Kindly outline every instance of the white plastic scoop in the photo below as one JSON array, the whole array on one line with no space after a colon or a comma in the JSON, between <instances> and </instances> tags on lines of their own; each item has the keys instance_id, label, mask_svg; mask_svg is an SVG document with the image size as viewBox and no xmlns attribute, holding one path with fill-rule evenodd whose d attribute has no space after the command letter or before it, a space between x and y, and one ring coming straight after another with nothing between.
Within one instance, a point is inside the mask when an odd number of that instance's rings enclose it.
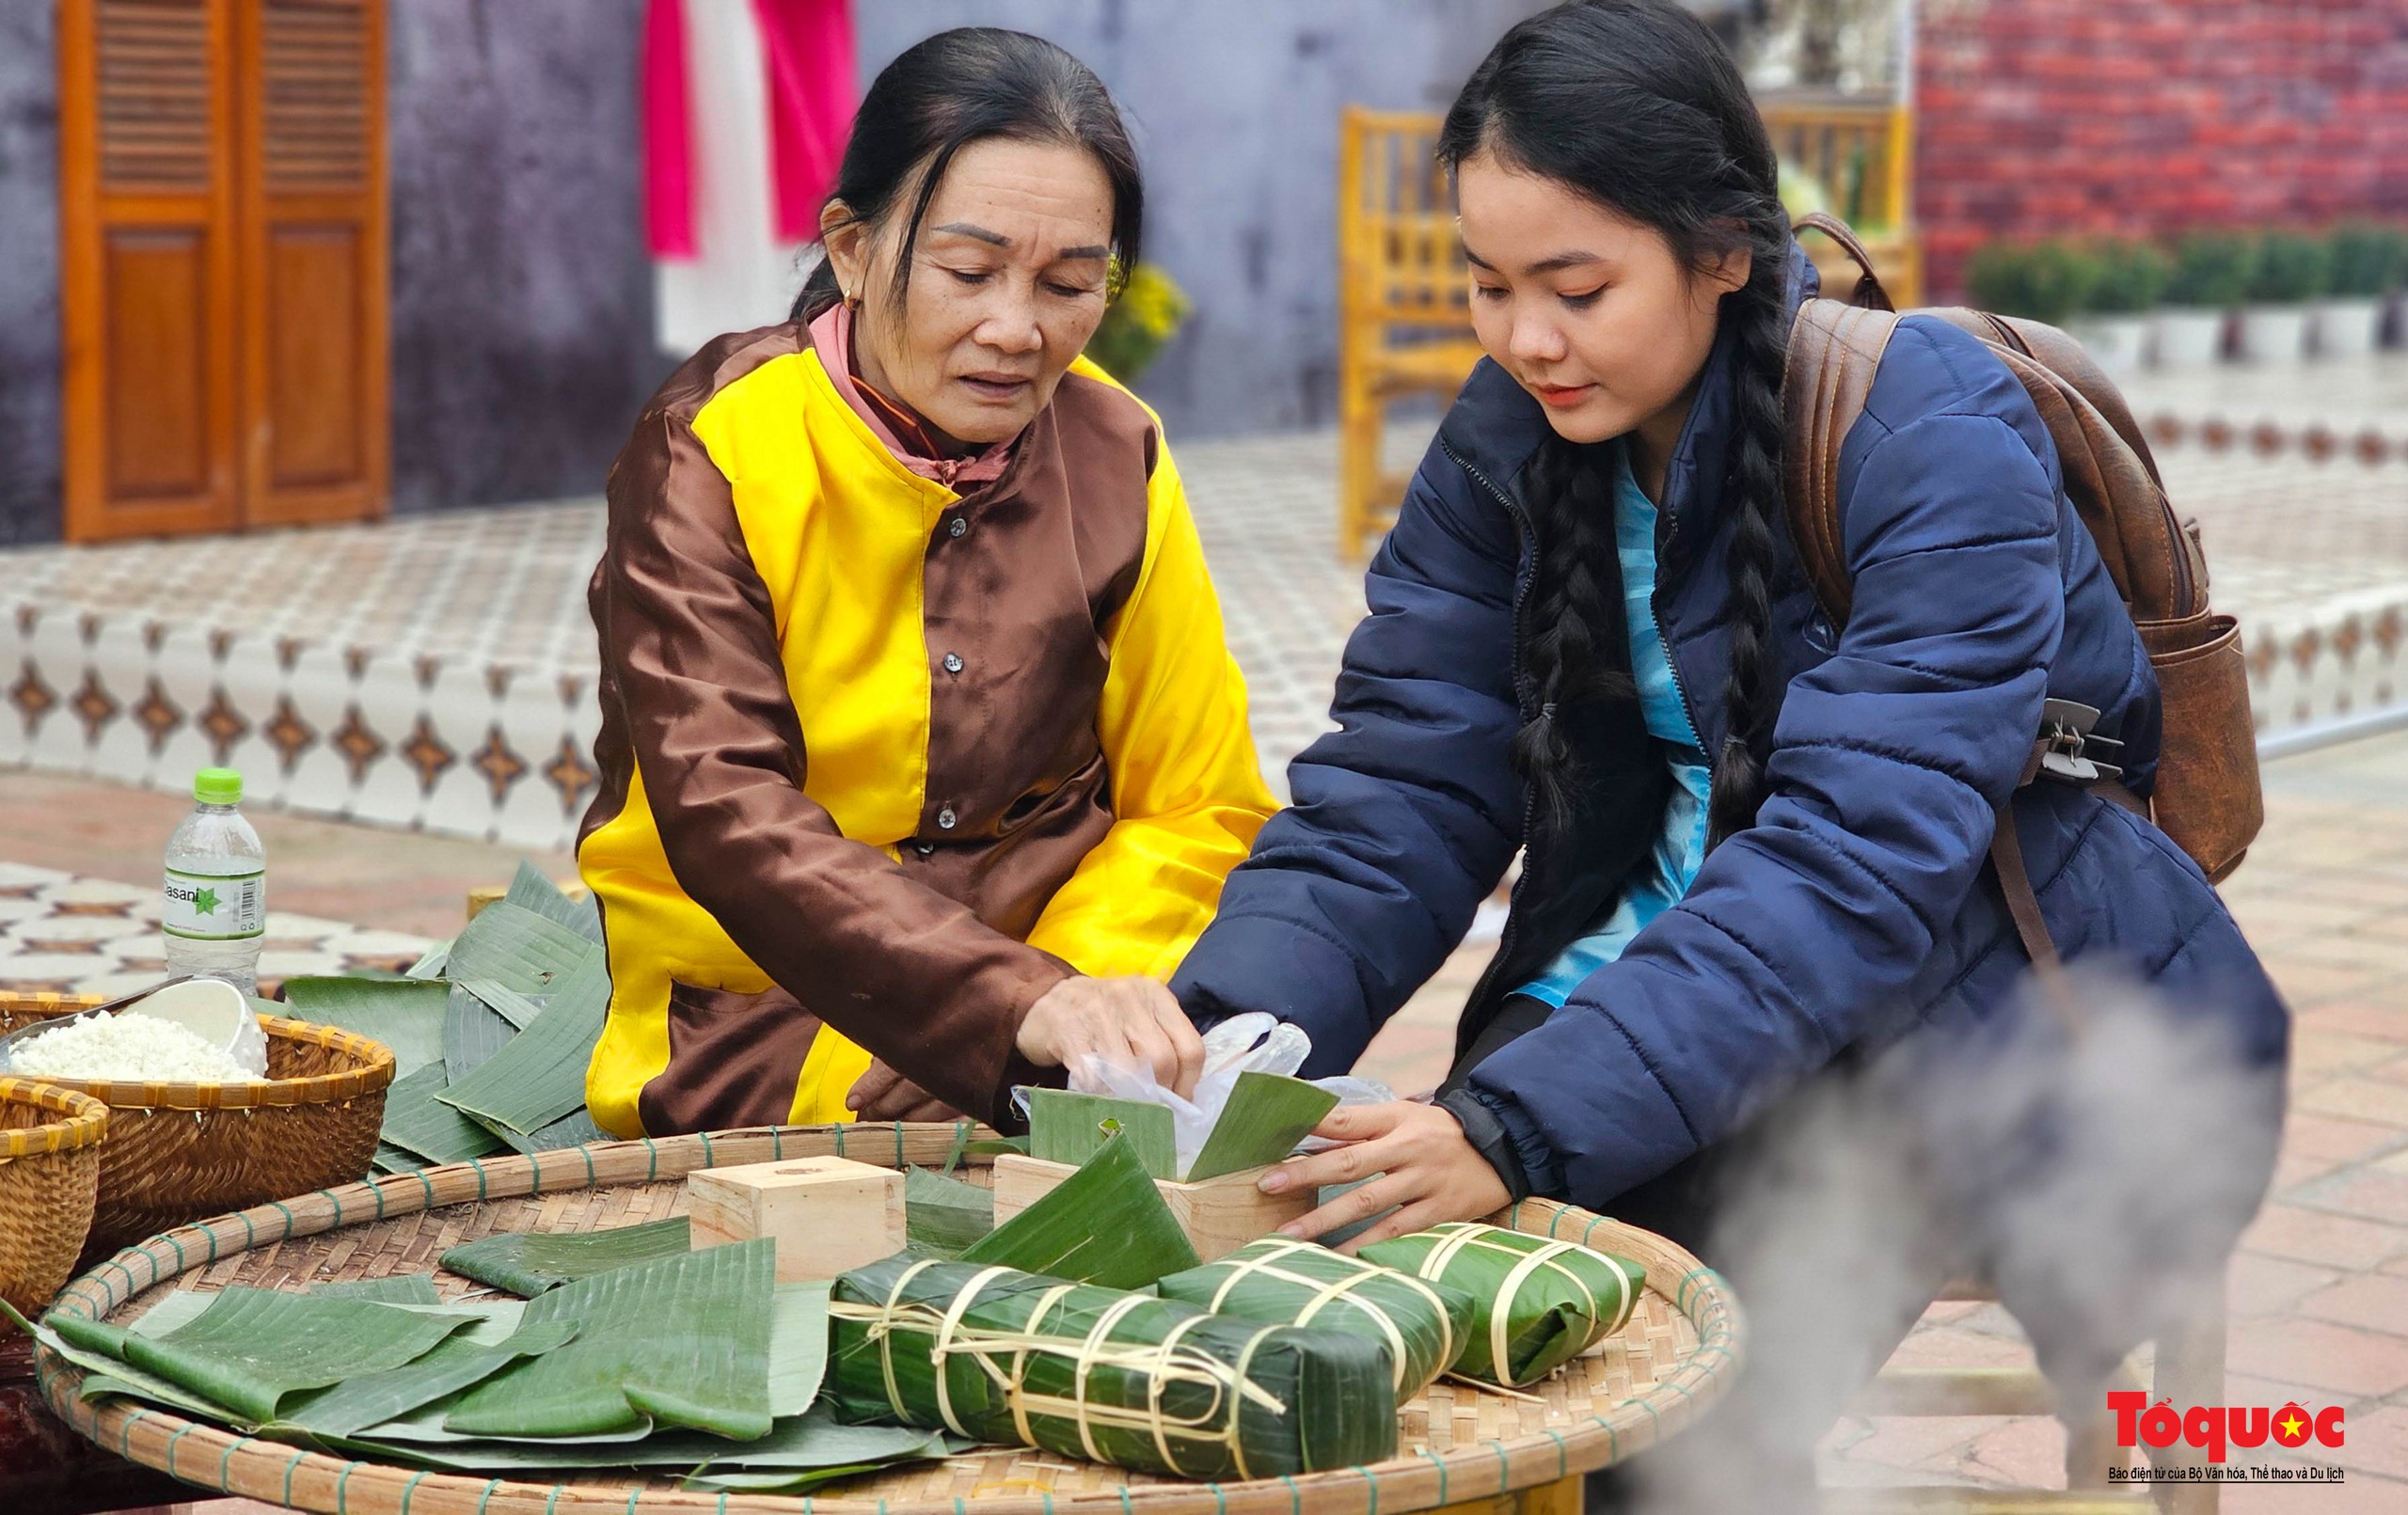
<instances>
[{"instance_id":1,"label":"white plastic scoop","mask_svg":"<svg viewBox=\"0 0 2408 1515\"><path fill-rule=\"evenodd\" d=\"M224 980L195 978L168 986L124 1007L122 1015L142 1015L181 1024L225 1052L239 1067L255 1078L267 1075L266 1037L242 991Z\"/></svg>"}]
</instances>

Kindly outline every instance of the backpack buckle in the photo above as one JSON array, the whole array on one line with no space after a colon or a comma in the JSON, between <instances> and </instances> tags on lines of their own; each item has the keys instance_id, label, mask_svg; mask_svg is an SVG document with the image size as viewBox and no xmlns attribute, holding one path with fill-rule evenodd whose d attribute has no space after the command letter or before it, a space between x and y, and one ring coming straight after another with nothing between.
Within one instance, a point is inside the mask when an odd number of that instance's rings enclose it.
<instances>
[{"instance_id":1,"label":"backpack buckle","mask_svg":"<svg viewBox=\"0 0 2408 1515\"><path fill-rule=\"evenodd\" d=\"M2123 769L2095 750L2102 748L2119 753L2124 743L2094 733L2094 728L2102 712L2080 702L2052 698L2045 701L2040 731L2036 741L2036 777L2083 787L2121 778Z\"/></svg>"}]
</instances>

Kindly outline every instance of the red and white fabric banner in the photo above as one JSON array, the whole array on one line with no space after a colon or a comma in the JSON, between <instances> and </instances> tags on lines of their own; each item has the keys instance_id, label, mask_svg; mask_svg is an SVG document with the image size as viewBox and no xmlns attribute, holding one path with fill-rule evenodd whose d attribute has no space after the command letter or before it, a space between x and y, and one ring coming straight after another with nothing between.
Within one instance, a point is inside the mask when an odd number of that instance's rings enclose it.
<instances>
[{"instance_id":1,"label":"red and white fabric banner","mask_svg":"<svg viewBox=\"0 0 2408 1515\"><path fill-rule=\"evenodd\" d=\"M816 238L818 213L833 181L858 99L849 0L650 0L644 23L642 80L647 237L656 263L657 339L666 351L689 353L722 332L765 324L784 317L805 275L800 250Z\"/></svg>"}]
</instances>

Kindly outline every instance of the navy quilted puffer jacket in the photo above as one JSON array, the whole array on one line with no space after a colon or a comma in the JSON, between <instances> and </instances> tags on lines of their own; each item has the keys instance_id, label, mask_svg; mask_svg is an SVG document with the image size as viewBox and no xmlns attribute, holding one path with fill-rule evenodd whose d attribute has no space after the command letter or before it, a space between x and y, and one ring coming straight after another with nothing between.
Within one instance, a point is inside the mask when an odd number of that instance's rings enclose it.
<instances>
[{"instance_id":1,"label":"navy quilted puffer jacket","mask_svg":"<svg viewBox=\"0 0 2408 1515\"><path fill-rule=\"evenodd\" d=\"M2099 733L2123 739L2131 786L2147 793L2161 733L2157 686L2114 585L2066 497L2051 439L2017 380L1972 338L1936 321L1905 320L1842 453L1840 482L1855 608L1835 635L1789 553L1776 585L1771 647L1784 689L1759 821L1713 850L1689 892L1543 1023L1485 1057L1466 1088L1502 1125L1534 1191L1600 1206L1724 1139L1773 1097L1838 1058L1920 1037L1966 1037L2005 1005L2026 961L1986 860L1996 805L2013 791L2048 696L2100 708ZM1291 765L1291 805L1270 822L1172 986L1199 1021L1260 1009L1300 1024L1315 1043L1308 1077L1342 1072L1456 943L1519 849L1528 846L1501 947L1462 1020L1458 1049L1469 1048L1507 997L1615 899L1658 829L1670 779L1632 702L1586 742L1584 769L1598 799L1561 835L1534 826L1509 749L1535 704L1521 659L1533 553L1520 475L1548 429L1540 404L1484 360L1446 418L1368 576L1369 615L1348 643L1328 734ZM2081 791L2042 783L2015 797L2021 846L2055 939L2068 957L2115 960L2153 982L2186 1012L2225 1017L2248 1060L2271 1066L2287 1054L2288 1012L2196 866L2147 822ZM1660 500L1656 617L1705 750L1723 741L1729 613L1722 457L1735 418L1729 332L1710 360Z\"/></svg>"}]
</instances>

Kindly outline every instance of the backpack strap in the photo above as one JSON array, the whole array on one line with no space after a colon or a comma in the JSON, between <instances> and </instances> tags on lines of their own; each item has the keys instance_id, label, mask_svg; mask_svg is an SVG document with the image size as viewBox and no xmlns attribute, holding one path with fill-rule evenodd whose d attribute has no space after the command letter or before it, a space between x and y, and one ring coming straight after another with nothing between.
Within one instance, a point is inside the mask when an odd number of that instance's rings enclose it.
<instances>
[{"instance_id":1,"label":"backpack strap","mask_svg":"<svg viewBox=\"0 0 2408 1515\"><path fill-rule=\"evenodd\" d=\"M1838 245L1860 270L1860 277L1846 303L1859 307L1892 312L1896 308L1875 270L1871 255L1846 225L1825 212L1813 212L1793 222L1793 233L1811 229L1821 232Z\"/></svg>"},{"instance_id":2,"label":"backpack strap","mask_svg":"<svg viewBox=\"0 0 2408 1515\"><path fill-rule=\"evenodd\" d=\"M1880 362L1899 318L1894 312L1815 298L1803 303L1793 324L1786 355L1782 393L1786 422L1783 448L1784 490L1790 533L1813 590L1835 628L1846 621L1852 604L1852 585L1846 563L1838 487L1840 453L1848 432L1863 409Z\"/></svg>"}]
</instances>

